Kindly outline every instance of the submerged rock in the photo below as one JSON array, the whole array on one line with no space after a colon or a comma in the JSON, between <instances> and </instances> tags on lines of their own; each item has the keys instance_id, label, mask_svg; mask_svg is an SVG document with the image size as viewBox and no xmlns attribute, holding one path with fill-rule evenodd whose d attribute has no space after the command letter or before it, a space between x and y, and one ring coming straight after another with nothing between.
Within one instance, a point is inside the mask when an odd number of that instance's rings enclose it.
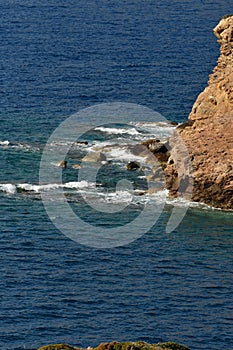
<instances>
[{"instance_id":1,"label":"submerged rock","mask_svg":"<svg viewBox=\"0 0 233 350\"><path fill-rule=\"evenodd\" d=\"M194 186L192 194L192 200L203 202L212 206L224 209L233 209L233 15L229 15L223 17L217 26L213 30L220 44L220 56L217 64L209 78L208 86L205 89L198 97L189 116L188 122L178 127L177 131L185 142L192 163ZM165 171L166 177L167 187L174 196L177 192L180 184L180 180L177 175L176 165L174 161L176 149L174 146Z\"/></svg>"},{"instance_id":2,"label":"submerged rock","mask_svg":"<svg viewBox=\"0 0 233 350\"><path fill-rule=\"evenodd\" d=\"M144 342L136 341L138 342L117 342L103 343L98 346L92 349L95 350L190 350L190 349L183 345L178 344L173 342L168 342L155 344L151 344ZM72 346L64 344L56 344L52 345L49 345L41 347L37 350L84 350L77 347ZM88 350L93 348L88 347L87 350Z\"/></svg>"},{"instance_id":3,"label":"submerged rock","mask_svg":"<svg viewBox=\"0 0 233 350\"><path fill-rule=\"evenodd\" d=\"M105 162L107 159L104 153L97 151L90 152L81 160L84 162Z\"/></svg>"},{"instance_id":4,"label":"submerged rock","mask_svg":"<svg viewBox=\"0 0 233 350\"><path fill-rule=\"evenodd\" d=\"M135 171L139 169L140 169L140 164L138 164L138 163L134 161L131 161L127 163L126 168L127 170L131 171Z\"/></svg>"},{"instance_id":5,"label":"submerged rock","mask_svg":"<svg viewBox=\"0 0 233 350\"><path fill-rule=\"evenodd\" d=\"M80 169L81 167L81 165L79 164L76 164L72 165L72 168L75 169Z\"/></svg>"},{"instance_id":6,"label":"submerged rock","mask_svg":"<svg viewBox=\"0 0 233 350\"><path fill-rule=\"evenodd\" d=\"M58 161L55 165L55 166L60 167L64 169L67 167L67 161L61 160L63 161Z\"/></svg>"}]
</instances>

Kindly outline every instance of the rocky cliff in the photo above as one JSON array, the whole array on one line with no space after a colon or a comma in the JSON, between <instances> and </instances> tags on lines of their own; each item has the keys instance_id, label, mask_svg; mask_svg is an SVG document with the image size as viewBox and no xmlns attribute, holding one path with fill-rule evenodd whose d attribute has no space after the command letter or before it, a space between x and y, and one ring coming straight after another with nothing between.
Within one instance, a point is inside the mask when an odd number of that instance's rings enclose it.
<instances>
[{"instance_id":1,"label":"rocky cliff","mask_svg":"<svg viewBox=\"0 0 233 350\"><path fill-rule=\"evenodd\" d=\"M220 45L220 56L217 64L209 78L208 85L205 89L198 97L194 104L187 123L180 126L177 130L187 147L192 164L193 183L192 200L203 202L212 206L224 209L233 209L233 15L223 17L213 31L217 38ZM171 152L171 156L165 171L167 179L167 185L173 196L178 192L177 173L173 158L175 158L175 146Z\"/></svg>"}]
</instances>

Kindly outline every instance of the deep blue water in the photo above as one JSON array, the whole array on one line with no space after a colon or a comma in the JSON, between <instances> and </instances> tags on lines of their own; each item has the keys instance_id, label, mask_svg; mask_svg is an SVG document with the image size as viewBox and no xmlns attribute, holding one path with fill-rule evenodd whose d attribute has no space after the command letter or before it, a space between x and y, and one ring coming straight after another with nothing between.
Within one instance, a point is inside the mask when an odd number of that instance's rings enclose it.
<instances>
[{"instance_id":1,"label":"deep blue water","mask_svg":"<svg viewBox=\"0 0 233 350\"><path fill-rule=\"evenodd\" d=\"M233 349L233 285L233 239L232 214L199 207L190 208L181 224L170 234L165 233L166 224L171 212L171 205L166 205L159 219L149 231L130 244L109 249L96 249L74 242L61 233L48 218L39 195L23 191L14 193L0 191L1 220L0 229L0 349L35 349L42 344L64 342L84 347L110 340L144 340L152 343L170 340L185 344L193 350ZM219 54L219 47L211 30L224 14L233 12L232 1L202 0L171 1L143 0L72 0L54 1L8 0L0 3L1 53L0 98L0 142L9 140L10 144L0 144L0 184L38 184L39 168L42 149L52 131L71 114L97 103L118 101L143 105L161 113L168 120L182 122L186 119L198 94L205 86ZM130 216L130 210L121 216L122 221ZM84 215L86 208L81 206Z\"/></svg>"}]
</instances>

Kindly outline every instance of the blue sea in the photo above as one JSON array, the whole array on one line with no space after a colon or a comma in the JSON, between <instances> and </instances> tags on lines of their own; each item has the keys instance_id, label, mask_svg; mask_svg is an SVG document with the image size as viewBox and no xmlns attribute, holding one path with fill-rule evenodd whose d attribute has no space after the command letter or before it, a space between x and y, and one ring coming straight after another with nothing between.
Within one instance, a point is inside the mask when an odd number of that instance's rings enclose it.
<instances>
[{"instance_id":1,"label":"blue sea","mask_svg":"<svg viewBox=\"0 0 233 350\"><path fill-rule=\"evenodd\" d=\"M155 343L162 341L173 341L187 345L192 350L206 350L233 349L233 214L181 199L170 200L165 189L163 178L156 182L156 191L149 192L148 177L152 169L146 155L137 148L141 142L153 138L165 141L176 129L170 122L182 123L186 120L198 95L205 87L219 54L219 45L212 32L222 16L233 12L232 0L118 0L5 0L0 3L1 28L0 81L0 200L1 212L0 237L0 348L13 350L34 349L49 343L67 343L81 347L96 346L102 342L140 340ZM140 170L128 171L126 167L131 160L143 165ZM99 153L100 162L93 162L88 156ZM176 223L172 229L167 229L175 213ZM58 167L57 162L66 160L67 168Z\"/></svg>"}]
</instances>

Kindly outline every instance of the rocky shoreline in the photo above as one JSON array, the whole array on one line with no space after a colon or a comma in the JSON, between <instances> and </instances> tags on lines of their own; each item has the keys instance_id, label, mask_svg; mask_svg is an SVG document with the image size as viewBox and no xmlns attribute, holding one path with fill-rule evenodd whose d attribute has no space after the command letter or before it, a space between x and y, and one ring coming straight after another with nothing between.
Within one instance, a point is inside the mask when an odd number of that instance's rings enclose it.
<instances>
[{"instance_id":1,"label":"rocky shoreline","mask_svg":"<svg viewBox=\"0 0 233 350\"><path fill-rule=\"evenodd\" d=\"M190 349L183 345L178 344L173 342L167 342L155 344L151 344L144 342L136 341L138 342L117 342L103 343L101 344L95 348L87 347L89 348L81 348L65 344L53 344L40 347L38 350L190 350Z\"/></svg>"},{"instance_id":2,"label":"rocky shoreline","mask_svg":"<svg viewBox=\"0 0 233 350\"><path fill-rule=\"evenodd\" d=\"M192 169L193 187L191 199L198 202L202 202L217 208L233 210L233 15L226 15L220 21L213 31L217 38L220 45L220 56L217 64L209 78L208 86L205 89L198 97L192 108L188 121L181 126L177 127L177 131L183 140L188 150L192 165ZM176 156L176 147L173 147L165 170L167 186L172 196L176 196L179 191L180 181L174 160Z\"/></svg>"},{"instance_id":3,"label":"rocky shoreline","mask_svg":"<svg viewBox=\"0 0 233 350\"><path fill-rule=\"evenodd\" d=\"M217 38L220 45L220 56L217 64L209 78L208 85L205 89L198 97L192 109L187 122L177 127L178 138L174 136L167 143L161 144L159 140L149 140L142 143L142 146L146 146L157 158L165 174L166 186L172 196L182 195L181 184L189 175L190 170L185 166L188 162L184 155L183 164L183 169L181 175L177 167L177 157L179 146L179 142L177 139L181 137L187 147L189 160L191 160L192 166L192 187L189 180L185 187L185 193L190 193L192 200L205 203L214 207L229 210L233 210L233 15L226 15L220 21L213 31ZM38 350L190 350L186 346L170 342L152 344L136 341L138 342L117 342L103 343L95 348L89 348L83 349L78 347L65 344L53 344L40 347ZM132 166L127 170L135 170L135 164L129 164Z\"/></svg>"},{"instance_id":4,"label":"rocky shoreline","mask_svg":"<svg viewBox=\"0 0 233 350\"><path fill-rule=\"evenodd\" d=\"M209 77L208 86L201 92L193 106L187 122L177 126L174 133L168 140L152 139L144 141L137 145L127 146L129 152L136 156L144 157L146 164L150 167L152 174L146 178L151 183L150 190L141 191L140 195L152 193L162 189L155 185L164 180L166 188L172 197L181 196L189 200L204 203L213 207L226 210L233 210L233 15L225 15L213 31L220 45L220 54L217 65ZM108 163L105 153L110 151L108 146L95 149L83 158L82 162L91 162ZM126 170L133 171L141 169L141 165L134 161L130 161L126 166ZM66 162L62 161L56 165L64 168L68 167ZM75 164L72 168L79 169L81 164ZM88 142L80 142L86 145ZM155 157L158 162L155 164Z\"/></svg>"}]
</instances>

